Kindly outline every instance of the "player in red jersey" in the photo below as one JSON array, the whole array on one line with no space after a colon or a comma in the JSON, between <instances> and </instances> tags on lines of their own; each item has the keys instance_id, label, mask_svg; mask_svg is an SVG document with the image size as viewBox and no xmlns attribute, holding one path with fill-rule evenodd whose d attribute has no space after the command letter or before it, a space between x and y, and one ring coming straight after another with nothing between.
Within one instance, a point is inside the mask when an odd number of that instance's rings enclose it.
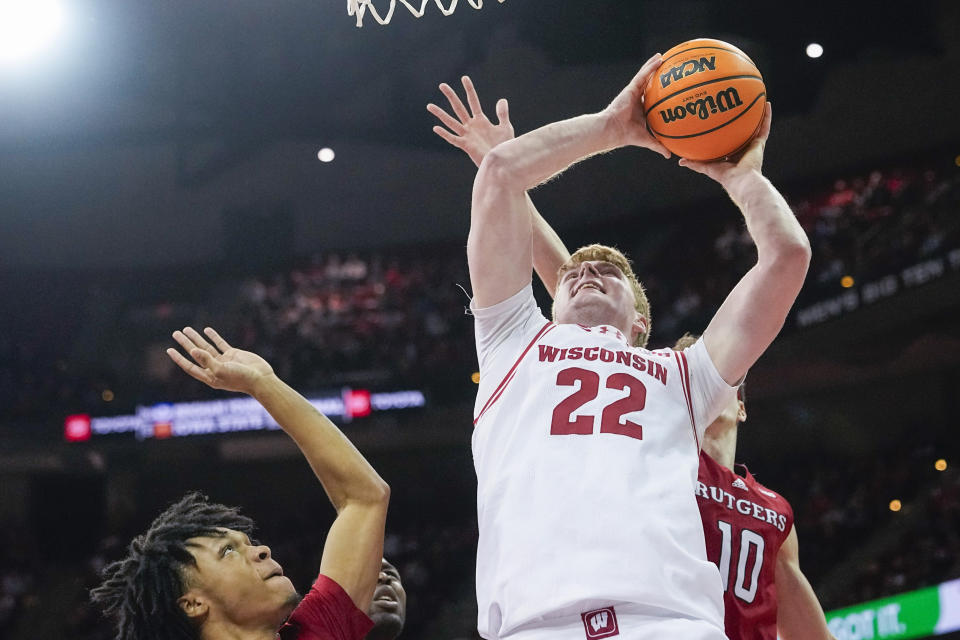
<instances>
[{"instance_id":1,"label":"player in red jersey","mask_svg":"<svg viewBox=\"0 0 960 640\"><path fill-rule=\"evenodd\" d=\"M90 594L117 623L117 640L276 640L362 640L374 625L366 613L379 582L388 583L382 567L382 551L389 487L331 421L276 376L268 363L255 354L233 348L212 329L205 329L206 338L189 327L172 335L193 361L171 348L167 354L188 374L214 388L247 393L256 399L297 443L338 512L326 538L317 579L302 601L267 547L251 539L254 522L231 508L209 502L199 493L190 493L156 518L147 532L131 541L127 557L106 567L102 584Z\"/></svg>"},{"instance_id":2,"label":"player in red jersey","mask_svg":"<svg viewBox=\"0 0 960 640\"><path fill-rule=\"evenodd\" d=\"M776 640L778 636L784 640L825 640L834 638L827 628L824 614L813 590L799 566L797 533L793 521L793 511L786 499L756 481L744 465L742 475L736 472L734 465L739 424L747 419L742 387L741 391L706 430L700 455L697 494L707 548L707 557L718 566L724 586L725 632L731 640ZM673 346L678 350L689 347L697 339L687 334Z\"/></svg>"},{"instance_id":3,"label":"player in red jersey","mask_svg":"<svg viewBox=\"0 0 960 640\"><path fill-rule=\"evenodd\" d=\"M811 587L799 568L797 536L793 524L792 510L786 500L756 482L748 471L742 479L733 472L737 424L746 418L742 401L738 396L707 429L700 460L698 494L707 545L708 558L721 568L725 590L725 631L731 640L776 639L778 631L784 640L831 639L822 610ZM506 100L502 99L495 105L499 123L495 125L477 108L479 100L470 78L464 76L463 84L472 111L467 109L449 84L440 86L456 117L432 103L426 108L448 128L434 126L434 132L453 146L463 150L478 167L487 151L514 135ZM556 288L558 268L566 262L570 254L559 237L527 198L527 204L533 220L533 245L534 267L551 296ZM741 566L740 544L748 551ZM757 549L762 549L763 562L756 563ZM734 494L741 491L751 499ZM677 348L690 346L678 343Z\"/></svg>"}]
</instances>

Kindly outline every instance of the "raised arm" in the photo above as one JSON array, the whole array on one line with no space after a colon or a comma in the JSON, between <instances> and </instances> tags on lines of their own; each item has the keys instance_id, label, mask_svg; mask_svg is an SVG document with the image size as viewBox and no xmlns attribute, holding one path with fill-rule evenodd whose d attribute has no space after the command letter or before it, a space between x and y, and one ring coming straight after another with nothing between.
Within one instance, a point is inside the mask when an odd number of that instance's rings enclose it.
<instances>
[{"instance_id":1,"label":"raised arm","mask_svg":"<svg viewBox=\"0 0 960 640\"><path fill-rule=\"evenodd\" d=\"M778 636L784 640L836 640L827 627L824 612L810 584L800 569L798 553L798 540L795 528L793 527L778 552L775 571L775 581L777 592L777 616Z\"/></svg>"},{"instance_id":2,"label":"raised arm","mask_svg":"<svg viewBox=\"0 0 960 640\"><path fill-rule=\"evenodd\" d=\"M191 376L214 388L245 393L255 398L298 445L337 511L337 516L328 534L321 559L320 572L338 583L361 610L366 611L372 599L380 571L389 488L359 452L329 419L318 411L302 396L278 378L268 363L256 354L233 348L210 327L203 330L209 340L188 326L182 331L174 332L173 337L195 362L191 362L174 348L166 350L172 360Z\"/></svg>"},{"instance_id":3,"label":"raised arm","mask_svg":"<svg viewBox=\"0 0 960 640\"><path fill-rule=\"evenodd\" d=\"M660 58L658 53L650 59L621 93L601 112L554 123L502 143L491 150L482 160L474 184L470 234L468 240L468 261L476 304L481 307L491 306L513 295L529 282L533 258L532 240L533 222L526 202L526 191L561 172L574 163L589 156L623 146L634 145L654 149L669 158L670 153L647 132L642 110L643 91L649 77L659 65Z\"/></svg>"},{"instance_id":4,"label":"raised arm","mask_svg":"<svg viewBox=\"0 0 960 640\"><path fill-rule=\"evenodd\" d=\"M811 251L808 239L782 195L761 173L764 147L770 131L772 109L768 102L759 134L737 161L704 163L681 160L680 164L712 178L722 185L744 216L748 230L757 247L757 262L733 289L719 309L703 334L704 343L721 376L730 384L736 384L771 343L779 332L803 284L809 263Z\"/></svg>"},{"instance_id":5,"label":"raised arm","mask_svg":"<svg viewBox=\"0 0 960 640\"><path fill-rule=\"evenodd\" d=\"M496 104L497 124L493 124L484 113L475 88L469 76L463 76L461 80L470 109L466 107L449 84L442 83L439 88L448 101L454 115L431 103L427 105L427 110L435 116L447 127L434 126L433 131L451 145L465 152L478 168L488 152L499 144L514 137L514 129L509 117L509 107L506 99L501 98ZM555 292L559 268L569 259L570 253L558 235L542 216L527 193L526 204L532 220L532 260L535 271L552 297Z\"/></svg>"},{"instance_id":6,"label":"raised arm","mask_svg":"<svg viewBox=\"0 0 960 640\"><path fill-rule=\"evenodd\" d=\"M534 269L552 299L555 297L560 269L569 259L571 254L557 233L540 214L531 201L530 207L533 218L533 257Z\"/></svg>"}]
</instances>

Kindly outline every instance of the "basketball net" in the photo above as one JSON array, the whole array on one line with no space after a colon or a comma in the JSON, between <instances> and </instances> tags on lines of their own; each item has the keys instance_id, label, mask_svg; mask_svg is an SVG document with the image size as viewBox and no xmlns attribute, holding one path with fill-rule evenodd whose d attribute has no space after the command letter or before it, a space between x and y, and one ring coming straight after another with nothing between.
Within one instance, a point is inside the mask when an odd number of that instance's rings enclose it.
<instances>
[{"instance_id":1,"label":"basketball net","mask_svg":"<svg viewBox=\"0 0 960 640\"><path fill-rule=\"evenodd\" d=\"M390 22L397 4L397 0L390 0L389 8L384 16L379 13L371 0L347 0L348 15L356 17L356 26L361 28L365 12L369 8L371 15L379 24L384 25ZM398 0L417 18L422 17L430 0L420 0L420 8L418 9L406 0ZM443 15L448 16L454 12L459 0L450 0L449 8L445 8L440 0L433 0ZM483 0L465 0L472 8L480 10L483 6ZM498 0L502 4L506 0Z\"/></svg>"}]
</instances>

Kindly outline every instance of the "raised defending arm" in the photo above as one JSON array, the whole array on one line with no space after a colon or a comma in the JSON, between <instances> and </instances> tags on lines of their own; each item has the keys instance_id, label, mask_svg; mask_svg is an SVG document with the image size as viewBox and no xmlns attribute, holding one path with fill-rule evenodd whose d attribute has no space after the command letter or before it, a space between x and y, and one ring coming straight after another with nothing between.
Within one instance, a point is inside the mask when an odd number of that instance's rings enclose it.
<instances>
[{"instance_id":1,"label":"raised defending arm","mask_svg":"<svg viewBox=\"0 0 960 640\"><path fill-rule=\"evenodd\" d=\"M195 362L191 362L174 348L167 351L172 360L190 375L214 388L246 393L255 398L298 445L336 509L337 516L328 534L321 559L320 572L338 583L361 610L366 610L373 596L380 570L389 488L359 452L330 420L318 411L302 396L277 377L268 363L256 354L233 348L211 328L203 330L210 342L190 327L173 333L174 338Z\"/></svg>"},{"instance_id":2,"label":"raised defending arm","mask_svg":"<svg viewBox=\"0 0 960 640\"><path fill-rule=\"evenodd\" d=\"M559 274L559 270L569 259L571 254L557 233L543 217L530 201L529 206L533 220L533 257L534 269L551 297L555 297Z\"/></svg>"},{"instance_id":3,"label":"raised defending arm","mask_svg":"<svg viewBox=\"0 0 960 640\"><path fill-rule=\"evenodd\" d=\"M514 129L509 117L509 106L506 99L500 99L496 104L498 123L494 125L484 113L475 88L468 75L461 78L470 111L448 84L442 83L439 88L449 102L454 115L431 103L427 105L427 110L435 116L447 127L434 126L433 131L451 145L465 152L478 168L488 152L499 144L514 138ZM545 220L527 194L526 201L528 210L533 219L532 234L532 251L533 267L551 296L555 293L558 271L571 255L558 235Z\"/></svg>"}]
</instances>

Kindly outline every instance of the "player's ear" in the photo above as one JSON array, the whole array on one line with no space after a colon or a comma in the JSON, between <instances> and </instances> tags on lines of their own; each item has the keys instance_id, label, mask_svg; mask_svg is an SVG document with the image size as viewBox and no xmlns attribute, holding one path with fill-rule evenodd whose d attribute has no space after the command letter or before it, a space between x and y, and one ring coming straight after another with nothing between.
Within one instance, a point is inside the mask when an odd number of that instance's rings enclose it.
<instances>
[{"instance_id":1,"label":"player's ear","mask_svg":"<svg viewBox=\"0 0 960 640\"><path fill-rule=\"evenodd\" d=\"M738 401L737 422L742 423L747 420L747 415L744 402L742 401Z\"/></svg>"},{"instance_id":2,"label":"player's ear","mask_svg":"<svg viewBox=\"0 0 960 640\"><path fill-rule=\"evenodd\" d=\"M631 345L635 345L644 341L638 340L638 336L642 336L647 334L648 323L646 317L637 311L635 309L635 314L631 329Z\"/></svg>"},{"instance_id":3,"label":"player's ear","mask_svg":"<svg viewBox=\"0 0 960 640\"><path fill-rule=\"evenodd\" d=\"M180 607L190 620L195 624L200 624L206 617L209 613L209 604L206 598L192 588L179 598L177 602Z\"/></svg>"}]
</instances>

